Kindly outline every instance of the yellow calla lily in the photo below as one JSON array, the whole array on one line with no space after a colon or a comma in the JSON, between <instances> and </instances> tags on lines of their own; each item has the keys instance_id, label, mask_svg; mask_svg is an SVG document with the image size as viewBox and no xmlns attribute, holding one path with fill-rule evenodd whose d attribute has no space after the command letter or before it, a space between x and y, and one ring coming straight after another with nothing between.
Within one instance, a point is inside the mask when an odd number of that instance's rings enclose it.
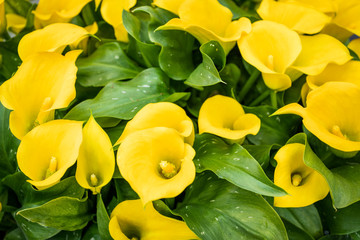
<instances>
[{"instance_id":1,"label":"yellow calla lily","mask_svg":"<svg viewBox=\"0 0 360 240\"><path fill-rule=\"evenodd\" d=\"M337 4L338 9L337 10L336 15L333 20L333 23L359 36L360 34L360 22L359 18L360 8L360 2L357 0L334 0Z\"/></svg>"},{"instance_id":2,"label":"yellow calla lily","mask_svg":"<svg viewBox=\"0 0 360 240\"><path fill-rule=\"evenodd\" d=\"M318 75L312 76L307 76L306 80L308 84L311 89L314 89L328 82L349 82L358 85L360 88L360 62L358 61L352 60L342 65L332 64L330 64L325 68L323 72Z\"/></svg>"},{"instance_id":3,"label":"yellow calla lily","mask_svg":"<svg viewBox=\"0 0 360 240\"><path fill-rule=\"evenodd\" d=\"M23 173L30 178L29 182L40 190L50 187L58 183L68 168L72 166L76 161L79 152L79 148L82 140L82 122L67 120L54 120L36 127L23 138L18 148L17 157L18 166Z\"/></svg>"},{"instance_id":4,"label":"yellow calla lily","mask_svg":"<svg viewBox=\"0 0 360 240\"><path fill-rule=\"evenodd\" d=\"M91 115L83 130L83 140L81 144L77 162L76 179L81 187L92 190L93 194L100 193L102 187L109 183L112 178L115 168L115 158L111 142L104 130L100 127Z\"/></svg>"},{"instance_id":5,"label":"yellow calla lily","mask_svg":"<svg viewBox=\"0 0 360 240\"><path fill-rule=\"evenodd\" d=\"M355 84L344 82L328 82L310 92L307 97L306 104L306 108L301 107L298 103L292 103L283 107L276 111L273 115L286 114L295 114L302 117L304 126L313 134L323 142L335 149L349 154L360 150L360 126L358 122L360 115L360 88Z\"/></svg>"},{"instance_id":6,"label":"yellow calla lily","mask_svg":"<svg viewBox=\"0 0 360 240\"><path fill-rule=\"evenodd\" d=\"M348 44L348 48L352 50L352 51L356 53L356 54L360 59L360 38L357 38L353 40Z\"/></svg>"},{"instance_id":7,"label":"yellow calla lily","mask_svg":"<svg viewBox=\"0 0 360 240\"><path fill-rule=\"evenodd\" d=\"M317 1L311 0L278 0L281 2L295 2L295 3L304 5L304 6L312 8L322 12L325 13L330 16L337 11L337 5L334 0L315 0Z\"/></svg>"},{"instance_id":8,"label":"yellow calla lily","mask_svg":"<svg viewBox=\"0 0 360 240\"><path fill-rule=\"evenodd\" d=\"M55 23L63 23L70 22L71 19L78 15L84 6L92 0L60 0L62 1L54 0L40 0L37 7L33 12L34 16L34 25L36 29L42 28L50 24Z\"/></svg>"},{"instance_id":9,"label":"yellow calla lily","mask_svg":"<svg viewBox=\"0 0 360 240\"><path fill-rule=\"evenodd\" d=\"M306 74L311 75L317 75L321 73L329 63L335 63L341 65L347 62L352 58L350 54L348 49L340 41L333 37L323 34L320 34L312 36L300 36L302 46L302 50L296 60L291 67Z\"/></svg>"},{"instance_id":10,"label":"yellow calla lily","mask_svg":"<svg viewBox=\"0 0 360 240\"><path fill-rule=\"evenodd\" d=\"M47 26L42 29L36 30L27 34L20 40L18 48L18 53L21 59L24 60L29 56L37 52L53 52L62 53L66 46L77 43L81 40L87 37L89 33L85 28L69 23L57 23Z\"/></svg>"},{"instance_id":11,"label":"yellow calla lily","mask_svg":"<svg viewBox=\"0 0 360 240\"><path fill-rule=\"evenodd\" d=\"M199 239L187 226L185 222L164 216L157 212L151 203L144 208L140 200L127 200L118 204L112 212L110 217L109 228L110 235L116 240L132 240L136 239L147 240L182 240Z\"/></svg>"},{"instance_id":12,"label":"yellow calla lily","mask_svg":"<svg viewBox=\"0 0 360 240\"><path fill-rule=\"evenodd\" d=\"M226 54L233 48L237 40L245 33L249 33L251 30L251 23L249 19L244 17L232 22L232 15L231 11L216 0L185 0L179 7L179 18L174 18L172 19L164 25L159 27L160 30L169 30L173 29L186 31L198 39L201 44L203 44L211 40L215 40L219 42L223 48Z\"/></svg>"},{"instance_id":13,"label":"yellow calla lily","mask_svg":"<svg viewBox=\"0 0 360 240\"><path fill-rule=\"evenodd\" d=\"M277 22L285 25L291 29L296 31L300 33L313 34L320 32L325 25L331 21L331 17L315 9L300 3L296 1L287 1L263 0L260 6L257 11L262 19Z\"/></svg>"},{"instance_id":14,"label":"yellow calla lily","mask_svg":"<svg viewBox=\"0 0 360 240\"><path fill-rule=\"evenodd\" d=\"M241 104L234 99L229 97L219 95L215 95L215 96L208 98L203 104L200 109L198 121L199 129L200 134L205 132L213 134L240 143L244 141L246 135L251 134L256 135L260 129L261 124L260 120L256 115L252 114L245 114Z\"/></svg>"},{"instance_id":15,"label":"yellow calla lily","mask_svg":"<svg viewBox=\"0 0 360 240\"><path fill-rule=\"evenodd\" d=\"M278 91L282 91L292 86L292 80L287 71L299 55L302 49L300 37L296 32L279 23L264 20L262 21L258 21L252 24L252 31L248 34L242 37L238 42L238 44L241 54L246 61L261 71L265 83L269 88Z\"/></svg>"},{"instance_id":16,"label":"yellow calla lily","mask_svg":"<svg viewBox=\"0 0 360 240\"><path fill-rule=\"evenodd\" d=\"M3 83L0 88L0 99L3 105L8 109L13 110L10 114L10 127L11 131L18 139L22 139L23 136L33 128L38 125L53 119L55 109L66 108L75 97L75 84L77 68L75 62L81 51L77 50L68 52L64 57L58 53L48 53L44 52L34 54L26 58L13 77Z\"/></svg>"},{"instance_id":17,"label":"yellow calla lily","mask_svg":"<svg viewBox=\"0 0 360 240\"><path fill-rule=\"evenodd\" d=\"M329 187L325 178L319 173L313 169L305 165L303 161L305 145L298 143L291 143L280 148L274 158L277 162L274 174L274 183L286 191L288 195L280 197L274 197L274 207L304 207L312 204L315 202L325 198L329 191Z\"/></svg>"},{"instance_id":18,"label":"yellow calla lily","mask_svg":"<svg viewBox=\"0 0 360 240\"><path fill-rule=\"evenodd\" d=\"M175 129L180 135L184 137L186 143L193 145L194 140L195 136L194 127L192 120L186 115L184 109L173 103L167 102L160 102L156 103L150 103L145 106L136 114L132 120L128 122L122 134L115 144L116 145L121 143L128 136L132 133L141 130L156 127L166 127Z\"/></svg>"},{"instance_id":19,"label":"yellow calla lily","mask_svg":"<svg viewBox=\"0 0 360 240\"><path fill-rule=\"evenodd\" d=\"M163 127L155 127L148 129L137 131L126 137L119 147L117 154L117 163L121 174L134 190L140 197L144 206L151 201L163 198L170 198L175 197L181 193L186 187L192 183L195 177L195 167L192 161L195 155L195 151L189 144L185 143L181 135L174 129Z\"/></svg>"},{"instance_id":20,"label":"yellow calla lily","mask_svg":"<svg viewBox=\"0 0 360 240\"><path fill-rule=\"evenodd\" d=\"M123 42L128 42L128 34L123 24L122 19L122 11L124 10L129 11L131 7L135 6L136 2L136 0L124 0L120 1L116 0L102 0L101 9L100 7L101 14L105 21L110 24L114 28L115 34L116 39Z\"/></svg>"},{"instance_id":21,"label":"yellow calla lily","mask_svg":"<svg viewBox=\"0 0 360 240\"><path fill-rule=\"evenodd\" d=\"M182 0L154 0L153 3L155 5L158 7L162 8L173 13L177 15L179 15L179 9L181 5L184 1Z\"/></svg>"},{"instance_id":22,"label":"yellow calla lily","mask_svg":"<svg viewBox=\"0 0 360 240\"><path fill-rule=\"evenodd\" d=\"M23 29L26 25L26 18L23 17L19 15L12 13L8 13L10 14L6 14L7 29L9 29L13 32L17 34L23 30Z\"/></svg>"}]
</instances>

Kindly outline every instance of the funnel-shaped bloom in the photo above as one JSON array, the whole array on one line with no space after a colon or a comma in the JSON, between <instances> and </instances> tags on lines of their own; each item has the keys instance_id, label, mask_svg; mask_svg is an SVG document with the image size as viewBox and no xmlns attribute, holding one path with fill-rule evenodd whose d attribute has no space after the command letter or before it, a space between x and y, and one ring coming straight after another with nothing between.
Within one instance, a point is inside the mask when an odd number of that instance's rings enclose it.
<instances>
[{"instance_id":1,"label":"funnel-shaped bloom","mask_svg":"<svg viewBox=\"0 0 360 240\"><path fill-rule=\"evenodd\" d=\"M6 14L7 29L9 29L13 32L17 34L23 30L23 29L26 25L26 18L23 17L19 15L12 13L8 13L10 14Z\"/></svg>"},{"instance_id":2,"label":"funnel-shaped bloom","mask_svg":"<svg viewBox=\"0 0 360 240\"><path fill-rule=\"evenodd\" d=\"M179 11L180 5L185 1L181 0L154 0L153 3L155 5L159 7L167 10L177 15L179 15Z\"/></svg>"},{"instance_id":3,"label":"funnel-shaped bloom","mask_svg":"<svg viewBox=\"0 0 360 240\"><path fill-rule=\"evenodd\" d=\"M354 152L360 150L360 125L358 119L360 119L360 89L358 86L351 83L343 82L329 82L315 89L308 94L305 109L298 104L292 103L283 107L275 112L274 115L283 114L295 114L302 117L304 126L319 139L333 148L345 152Z\"/></svg>"},{"instance_id":4,"label":"funnel-shaped bloom","mask_svg":"<svg viewBox=\"0 0 360 240\"><path fill-rule=\"evenodd\" d=\"M110 235L116 240L128 240L132 239L151 240L182 240L199 239L187 226L185 222L164 216L157 212L151 203L144 208L140 200L128 200L119 203L111 213L109 227Z\"/></svg>"},{"instance_id":5,"label":"funnel-shaped bloom","mask_svg":"<svg viewBox=\"0 0 360 240\"><path fill-rule=\"evenodd\" d=\"M109 183L113 175L115 167L115 158L111 142L104 130L100 127L91 115L83 130L83 141L82 141L77 162L76 179L80 186L92 190L94 194L100 193L102 187Z\"/></svg>"},{"instance_id":6,"label":"funnel-shaped bloom","mask_svg":"<svg viewBox=\"0 0 360 240\"><path fill-rule=\"evenodd\" d=\"M241 37L243 33L249 33L251 30L251 23L249 19L244 17L232 22L232 15L231 11L216 0L185 0L180 6L178 11L179 17L172 19L164 25L158 28L163 30L170 29L182 30L186 31L195 37L202 44L214 39L220 43L226 53L228 53L234 46L237 40ZM168 9L172 11L174 9Z\"/></svg>"},{"instance_id":7,"label":"funnel-shaped bloom","mask_svg":"<svg viewBox=\"0 0 360 240\"><path fill-rule=\"evenodd\" d=\"M221 137L241 143L242 143L246 135L250 134L255 135L258 133L261 124L260 120L256 115L252 114L245 114L241 104L234 99L229 97L219 95L215 95L215 96L208 98L203 104L200 109L198 121L199 129L200 134L205 132L217 135Z\"/></svg>"},{"instance_id":8,"label":"funnel-shaped bloom","mask_svg":"<svg viewBox=\"0 0 360 240\"><path fill-rule=\"evenodd\" d=\"M87 37L89 33L85 28L69 23L56 23L48 26L42 29L36 30L26 35L20 40L18 48L18 52L21 59L24 60L29 56L35 53L40 52L55 52L62 53L66 46L73 44Z\"/></svg>"},{"instance_id":9,"label":"funnel-shaped bloom","mask_svg":"<svg viewBox=\"0 0 360 240\"><path fill-rule=\"evenodd\" d=\"M333 64L329 64L324 70L323 72L318 75L314 76L307 76L306 80L308 84L311 89L314 89L328 82L349 82L358 85L360 88L360 62L358 61L354 61L354 60L346 63L342 65Z\"/></svg>"},{"instance_id":10,"label":"funnel-shaped bloom","mask_svg":"<svg viewBox=\"0 0 360 240\"><path fill-rule=\"evenodd\" d=\"M310 205L326 197L329 191L329 187L325 178L319 173L313 169L305 165L303 159L304 157L305 145L298 143L291 143L293 144L288 144L279 149L274 158L277 162L274 174L274 183L286 191L288 195L274 198L274 206L279 207L302 207Z\"/></svg>"},{"instance_id":11,"label":"funnel-shaped bloom","mask_svg":"<svg viewBox=\"0 0 360 240\"><path fill-rule=\"evenodd\" d=\"M10 129L15 136L20 139L33 128L38 125L53 119L55 109L66 108L75 97L75 84L77 68L74 63L81 51L72 51L63 56L58 53L46 53L46 52L34 54L25 59L14 76L2 84L0 88L0 99L3 105L8 109L13 110L10 115Z\"/></svg>"},{"instance_id":12,"label":"funnel-shaped bloom","mask_svg":"<svg viewBox=\"0 0 360 240\"><path fill-rule=\"evenodd\" d=\"M55 23L61 23L70 22L71 19L78 15L84 6L92 0L60 0L62 1L56 0L40 0L38 5L36 9L33 13L35 17L34 20L34 25L36 29L42 28L50 24Z\"/></svg>"},{"instance_id":13,"label":"funnel-shaped bloom","mask_svg":"<svg viewBox=\"0 0 360 240\"><path fill-rule=\"evenodd\" d=\"M100 9L102 17L103 17L105 21L111 25L114 28L115 34L116 39L123 42L128 42L128 34L123 24L122 18L122 14L121 14L123 10L129 11L131 7L132 7L136 4L136 0L102 0L101 9Z\"/></svg>"},{"instance_id":14,"label":"funnel-shaped bloom","mask_svg":"<svg viewBox=\"0 0 360 240\"><path fill-rule=\"evenodd\" d=\"M320 32L325 25L331 21L331 17L305 4L302 4L298 2L290 1L282 2L284 1L267 0L263 0L260 6L257 11L262 19L277 22L283 24L287 26L291 29L296 31L300 33L313 34Z\"/></svg>"},{"instance_id":15,"label":"funnel-shaped bloom","mask_svg":"<svg viewBox=\"0 0 360 240\"><path fill-rule=\"evenodd\" d=\"M184 137L185 141L191 145L193 144L195 135L193 123L191 119L187 116L185 110L173 103L167 102L159 102L157 103L151 103L143 107L135 116L132 120L128 122L122 134L115 144L116 145L121 143L127 136L136 131L156 127L166 127L175 129L180 135Z\"/></svg>"},{"instance_id":16,"label":"funnel-shaped bloom","mask_svg":"<svg viewBox=\"0 0 360 240\"><path fill-rule=\"evenodd\" d=\"M352 51L356 53L356 54L360 59L360 38L357 38L353 40L348 44L348 48L352 50Z\"/></svg>"},{"instance_id":17,"label":"funnel-shaped bloom","mask_svg":"<svg viewBox=\"0 0 360 240\"><path fill-rule=\"evenodd\" d=\"M288 68L292 65L300 53L302 48L300 37L295 31L291 30L284 25L275 22L265 21L258 21L252 24L252 31L248 34L242 37L238 42L239 49L244 59L263 73L262 74L265 84L271 89L278 91L286 90L287 88L291 87L292 82L291 78L287 73Z\"/></svg>"},{"instance_id":18,"label":"funnel-shaped bloom","mask_svg":"<svg viewBox=\"0 0 360 240\"><path fill-rule=\"evenodd\" d=\"M316 75L321 73L329 63L335 63L341 65L347 62L352 58L350 54L348 49L338 40L328 35L322 34L311 36L300 36L302 46L302 50L299 55L295 62L292 64L292 68L302 72L309 75Z\"/></svg>"},{"instance_id":19,"label":"funnel-shaped bloom","mask_svg":"<svg viewBox=\"0 0 360 240\"><path fill-rule=\"evenodd\" d=\"M174 129L163 127L156 127L134 132L126 137L119 147L117 154L117 163L121 174L129 183L134 190L140 197L144 206L151 201L163 198L171 198L180 194L186 187L192 183L195 177L195 167L192 160L195 155L195 151L189 144L185 143L182 136Z\"/></svg>"},{"instance_id":20,"label":"funnel-shaped bloom","mask_svg":"<svg viewBox=\"0 0 360 240\"><path fill-rule=\"evenodd\" d=\"M80 146L82 139L82 122L67 120L54 120L36 127L25 136L21 142L18 149L17 156L18 166L23 173L30 178L29 182L40 190L50 187L59 182L61 178L69 167L70 167L75 163L78 156Z\"/></svg>"}]
</instances>

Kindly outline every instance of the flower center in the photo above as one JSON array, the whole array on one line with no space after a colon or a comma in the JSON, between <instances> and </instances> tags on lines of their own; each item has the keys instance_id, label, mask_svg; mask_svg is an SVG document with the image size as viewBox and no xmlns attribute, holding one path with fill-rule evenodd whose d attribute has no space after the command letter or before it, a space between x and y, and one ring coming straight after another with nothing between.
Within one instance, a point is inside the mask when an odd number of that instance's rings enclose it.
<instances>
[{"instance_id":1,"label":"flower center","mask_svg":"<svg viewBox=\"0 0 360 240\"><path fill-rule=\"evenodd\" d=\"M291 178L292 184L292 185L296 187L300 185L302 181L302 176L299 174L294 174L294 176L293 174Z\"/></svg>"},{"instance_id":2,"label":"flower center","mask_svg":"<svg viewBox=\"0 0 360 240\"><path fill-rule=\"evenodd\" d=\"M54 157L52 156L50 160L49 166L47 170L46 169L45 179L49 177L54 174L57 170L58 161L57 161L56 157Z\"/></svg>"},{"instance_id":3,"label":"flower center","mask_svg":"<svg viewBox=\"0 0 360 240\"><path fill-rule=\"evenodd\" d=\"M93 187L96 187L97 186L99 181L98 180L98 179L94 173L90 175L90 182Z\"/></svg>"},{"instance_id":4,"label":"flower center","mask_svg":"<svg viewBox=\"0 0 360 240\"><path fill-rule=\"evenodd\" d=\"M162 175L164 177L168 179L172 178L173 177L177 174L176 166L172 163L168 161L164 160L159 163L160 168L160 172Z\"/></svg>"},{"instance_id":5,"label":"flower center","mask_svg":"<svg viewBox=\"0 0 360 240\"><path fill-rule=\"evenodd\" d=\"M272 70L274 69L274 56L270 54L267 59L267 62L266 66Z\"/></svg>"},{"instance_id":6,"label":"flower center","mask_svg":"<svg viewBox=\"0 0 360 240\"><path fill-rule=\"evenodd\" d=\"M340 127L338 125L334 125L331 129L331 133L341 138L348 140L348 137L344 134L342 133Z\"/></svg>"}]
</instances>

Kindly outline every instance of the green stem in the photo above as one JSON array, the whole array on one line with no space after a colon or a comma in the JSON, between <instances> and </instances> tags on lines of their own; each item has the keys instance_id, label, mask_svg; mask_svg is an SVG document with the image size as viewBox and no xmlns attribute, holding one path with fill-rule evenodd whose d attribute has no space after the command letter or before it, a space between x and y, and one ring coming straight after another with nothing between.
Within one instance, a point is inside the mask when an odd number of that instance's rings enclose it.
<instances>
[{"instance_id":1,"label":"green stem","mask_svg":"<svg viewBox=\"0 0 360 240\"><path fill-rule=\"evenodd\" d=\"M264 100L270 95L271 90L267 90L264 92L253 101L251 102L249 106L255 106L257 105Z\"/></svg>"},{"instance_id":2,"label":"green stem","mask_svg":"<svg viewBox=\"0 0 360 240\"><path fill-rule=\"evenodd\" d=\"M271 103L274 108L278 108L277 99L276 93L278 92L275 91L271 91L270 93Z\"/></svg>"},{"instance_id":3,"label":"green stem","mask_svg":"<svg viewBox=\"0 0 360 240\"><path fill-rule=\"evenodd\" d=\"M258 78L260 74L261 73L257 70L254 70L254 71L249 78L241 90L239 94L239 98L238 99L240 103L243 99L244 99L247 94Z\"/></svg>"}]
</instances>

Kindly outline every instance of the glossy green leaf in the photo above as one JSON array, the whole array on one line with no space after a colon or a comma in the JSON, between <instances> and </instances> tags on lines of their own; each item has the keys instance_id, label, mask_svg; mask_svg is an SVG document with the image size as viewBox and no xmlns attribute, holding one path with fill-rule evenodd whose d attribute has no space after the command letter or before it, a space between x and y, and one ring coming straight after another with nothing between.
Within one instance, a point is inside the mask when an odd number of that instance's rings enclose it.
<instances>
[{"instance_id":1,"label":"glossy green leaf","mask_svg":"<svg viewBox=\"0 0 360 240\"><path fill-rule=\"evenodd\" d=\"M259 132L255 135L248 135L247 138L249 141L256 145L271 145L275 144L284 145L289 138L298 131L298 129L301 124L301 118L295 115L286 115L269 117L276 109L270 106L266 106L250 107L243 106L245 113L252 113L259 117L261 121L261 127Z\"/></svg>"},{"instance_id":2,"label":"glossy green leaf","mask_svg":"<svg viewBox=\"0 0 360 240\"><path fill-rule=\"evenodd\" d=\"M229 145L220 138L210 134L206 134L197 135L194 147L196 154L194 162L198 172L202 172L206 170L210 170L215 173L218 177L223 178L241 188L260 194L270 196L283 196L287 193L282 189L274 184L266 175L258 162L250 155L248 151L238 144Z\"/></svg>"},{"instance_id":3,"label":"glossy green leaf","mask_svg":"<svg viewBox=\"0 0 360 240\"><path fill-rule=\"evenodd\" d=\"M132 80L125 82L111 82L104 87L94 99L84 101L72 108L64 118L76 120L88 120L91 111L94 117L110 117L128 120L132 118L142 107L149 103L162 101L164 99L169 96L168 77L159 68L150 68L141 72Z\"/></svg>"},{"instance_id":4,"label":"glossy green leaf","mask_svg":"<svg viewBox=\"0 0 360 240\"><path fill-rule=\"evenodd\" d=\"M196 67L196 68L185 82L187 84L194 87L201 87L214 85L218 83L223 81L218 73L224 68L226 61L226 56L224 51L220 44L216 41L210 41L200 46L200 51L203 58L203 62Z\"/></svg>"},{"instance_id":5,"label":"glossy green leaf","mask_svg":"<svg viewBox=\"0 0 360 240\"><path fill-rule=\"evenodd\" d=\"M27 17L27 15L32 5L29 1L23 0L5 0L6 8L7 13L14 13L20 15L24 17Z\"/></svg>"},{"instance_id":6,"label":"glossy green leaf","mask_svg":"<svg viewBox=\"0 0 360 240\"><path fill-rule=\"evenodd\" d=\"M7 233L6 234L4 237L4 240L23 240L25 237L20 228L17 228Z\"/></svg>"},{"instance_id":7,"label":"glossy green leaf","mask_svg":"<svg viewBox=\"0 0 360 240\"><path fill-rule=\"evenodd\" d=\"M104 86L108 83L112 81L130 79L135 77L142 69L127 56L117 42L111 42L101 45L91 56L84 58L79 58L76 63L78 69L77 76L77 80L81 85L86 87L93 86L97 87L100 86Z\"/></svg>"},{"instance_id":8,"label":"glossy green leaf","mask_svg":"<svg viewBox=\"0 0 360 240\"><path fill-rule=\"evenodd\" d=\"M285 226L289 239L294 240L314 240L314 238L306 232L296 226L290 222L284 219L282 219L283 222Z\"/></svg>"},{"instance_id":9,"label":"glossy green leaf","mask_svg":"<svg viewBox=\"0 0 360 240\"><path fill-rule=\"evenodd\" d=\"M44 204L38 207L24 209L17 212L17 214L23 217L32 222L35 222L44 226L61 230L72 231L84 228L92 218L89 209L89 203L87 198L81 199L69 197L59 197Z\"/></svg>"},{"instance_id":10,"label":"glossy green leaf","mask_svg":"<svg viewBox=\"0 0 360 240\"><path fill-rule=\"evenodd\" d=\"M101 237L98 231L98 229L96 225L97 224L92 224L86 231L83 237L82 236L82 240L105 240L105 239ZM111 239L113 238L109 238L107 239Z\"/></svg>"},{"instance_id":11,"label":"glossy green leaf","mask_svg":"<svg viewBox=\"0 0 360 240\"><path fill-rule=\"evenodd\" d=\"M269 164L271 151L273 147L273 145L242 145L242 147L246 149L250 154L251 156L257 160L263 169L266 169L268 165Z\"/></svg>"},{"instance_id":12,"label":"glossy green leaf","mask_svg":"<svg viewBox=\"0 0 360 240\"><path fill-rule=\"evenodd\" d=\"M277 240L287 239L286 230L280 218L271 206L259 195L242 189L224 180L217 178L212 172L204 172L197 176L193 184L187 190L183 202L179 203L174 212L182 217L193 232L197 234L202 240L227 239L279 239Z\"/></svg>"},{"instance_id":13,"label":"glossy green leaf","mask_svg":"<svg viewBox=\"0 0 360 240\"><path fill-rule=\"evenodd\" d=\"M305 232L313 238L316 239L322 236L323 234L323 230L321 220L318 212L314 205L310 205L310 206L299 208L275 208L275 209L281 218L285 219L292 224Z\"/></svg>"},{"instance_id":14,"label":"glossy green leaf","mask_svg":"<svg viewBox=\"0 0 360 240\"><path fill-rule=\"evenodd\" d=\"M76 230L78 231L62 231L56 235L48 239L51 240L64 240L62 239L71 240L81 240L82 231L80 230Z\"/></svg>"},{"instance_id":15,"label":"glossy green leaf","mask_svg":"<svg viewBox=\"0 0 360 240\"><path fill-rule=\"evenodd\" d=\"M292 103L298 103L301 97L301 90L303 86L303 85L306 81L306 77L304 74L302 77L293 82L291 88L287 89L286 91L280 92L281 96L280 97L281 103L282 105L286 105Z\"/></svg>"},{"instance_id":16,"label":"glossy green leaf","mask_svg":"<svg viewBox=\"0 0 360 240\"><path fill-rule=\"evenodd\" d=\"M98 194L97 199L97 212L96 212L98 228L99 233L102 239L111 239L111 237L109 231L109 225L110 219L103 202L102 197L100 194Z\"/></svg>"}]
</instances>

